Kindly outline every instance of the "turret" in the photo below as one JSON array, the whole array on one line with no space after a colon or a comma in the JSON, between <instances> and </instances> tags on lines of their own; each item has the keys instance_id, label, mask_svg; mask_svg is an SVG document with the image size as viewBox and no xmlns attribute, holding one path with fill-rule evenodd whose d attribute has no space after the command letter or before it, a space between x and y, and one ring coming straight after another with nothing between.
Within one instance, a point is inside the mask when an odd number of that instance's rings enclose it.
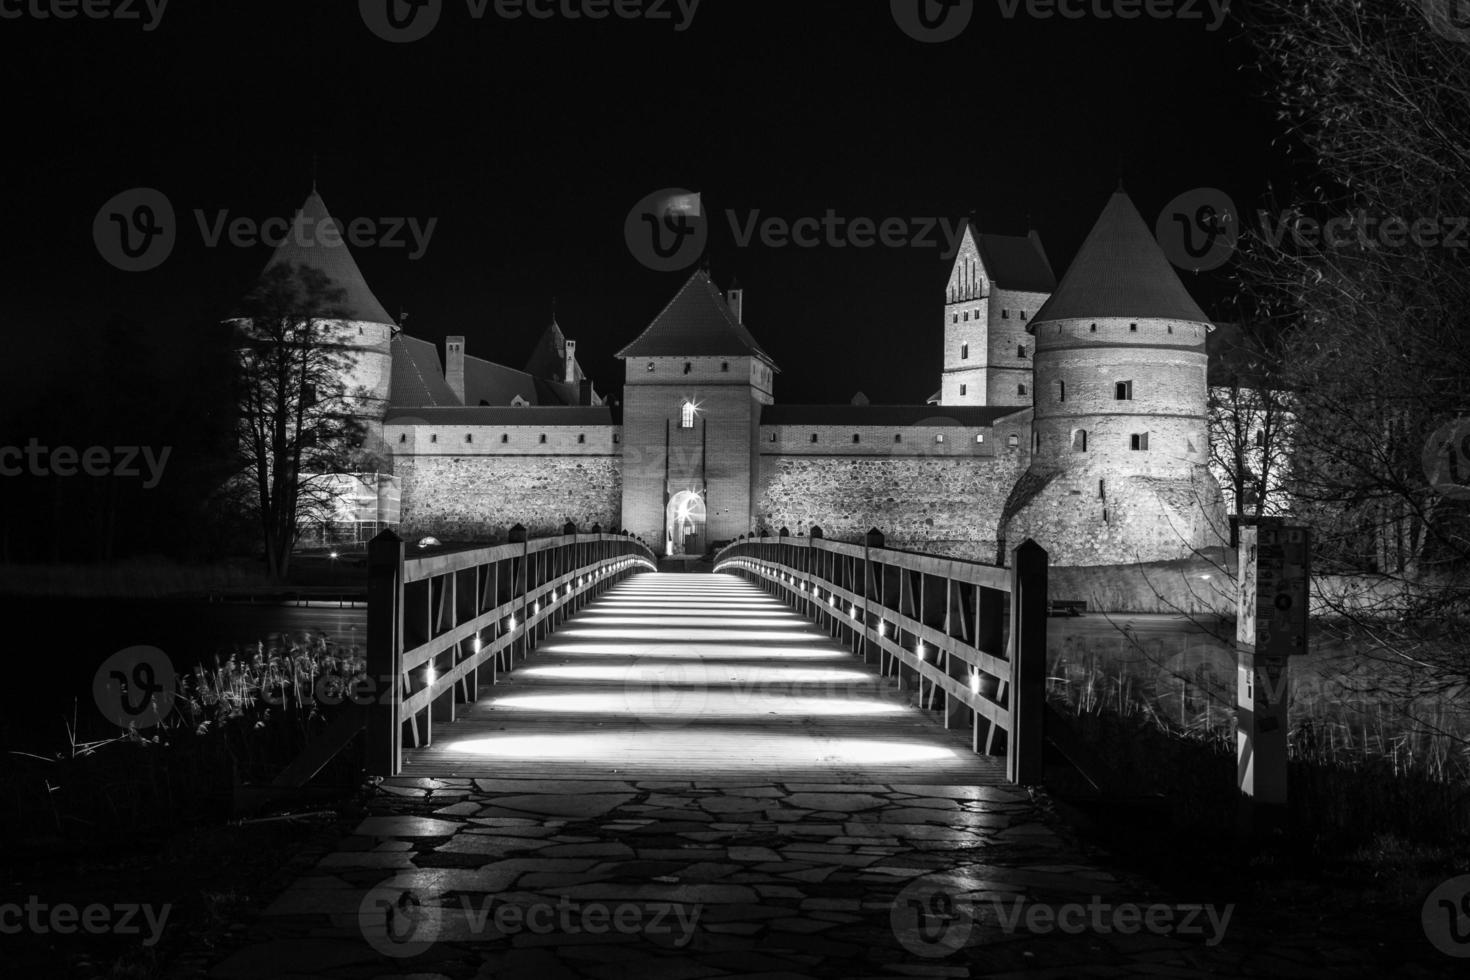
<instances>
[{"instance_id":1,"label":"turret","mask_svg":"<svg viewBox=\"0 0 1470 980\"><path fill-rule=\"evenodd\" d=\"M1208 472L1207 364L1206 339L1213 326L1180 281L1128 196L1120 190L1112 196L1056 291L1027 324L1035 349L1031 463L1007 502L1003 525L1010 546L1030 536L1050 550L1057 564L1105 564L1174 559L1222 543L1223 521L1219 487Z\"/></svg>"}]
</instances>

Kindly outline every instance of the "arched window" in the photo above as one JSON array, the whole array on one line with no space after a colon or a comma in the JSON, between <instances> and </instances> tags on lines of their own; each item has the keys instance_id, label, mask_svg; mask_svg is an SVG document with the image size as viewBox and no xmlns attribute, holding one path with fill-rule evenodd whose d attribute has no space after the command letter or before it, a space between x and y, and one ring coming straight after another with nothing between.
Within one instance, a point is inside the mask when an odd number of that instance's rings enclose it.
<instances>
[{"instance_id":1,"label":"arched window","mask_svg":"<svg viewBox=\"0 0 1470 980\"><path fill-rule=\"evenodd\" d=\"M859 444L861 440L859 433L853 433L852 440L853 444Z\"/></svg>"},{"instance_id":2,"label":"arched window","mask_svg":"<svg viewBox=\"0 0 1470 980\"><path fill-rule=\"evenodd\" d=\"M690 374L692 371L692 363L687 361L684 365L683 373L686 375Z\"/></svg>"},{"instance_id":3,"label":"arched window","mask_svg":"<svg viewBox=\"0 0 1470 980\"><path fill-rule=\"evenodd\" d=\"M686 400L681 407L681 429L692 429L694 426L695 414L696 410L693 403Z\"/></svg>"},{"instance_id":4,"label":"arched window","mask_svg":"<svg viewBox=\"0 0 1470 980\"><path fill-rule=\"evenodd\" d=\"M969 353L969 345L966 343L961 345L961 350L960 355L961 359L968 359Z\"/></svg>"},{"instance_id":5,"label":"arched window","mask_svg":"<svg viewBox=\"0 0 1470 980\"><path fill-rule=\"evenodd\" d=\"M509 434L502 434L501 440L500 440L502 444L509 444Z\"/></svg>"},{"instance_id":6,"label":"arched window","mask_svg":"<svg viewBox=\"0 0 1470 980\"><path fill-rule=\"evenodd\" d=\"M1085 429L1073 430L1072 439L1072 447L1074 451L1083 452L1087 451L1087 443L1088 435Z\"/></svg>"}]
</instances>

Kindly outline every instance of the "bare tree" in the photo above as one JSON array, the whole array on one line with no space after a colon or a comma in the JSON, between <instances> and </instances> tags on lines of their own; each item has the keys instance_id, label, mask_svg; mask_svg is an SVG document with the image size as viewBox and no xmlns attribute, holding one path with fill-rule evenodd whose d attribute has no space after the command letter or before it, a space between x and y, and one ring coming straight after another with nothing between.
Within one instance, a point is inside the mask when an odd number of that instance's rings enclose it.
<instances>
[{"instance_id":1,"label":"bare tree","mask_svg":"<svg viewBox=\"0 0 1470 980\"><path fill-rule=\"evenodd\" d=\"M238 447L246 474L252 483L268 573L278 581L286 576L303 514L329 507L340 490L332 475L353 469L366 427L351 412L355 392L346 389L354 360L341 303L344 295L323 273L305 266L293 269L283 265L270 268L242 305L238 338L237 369Z\"/></svg>"},{"instance_id":2,"label":"bare tree","mask_svg":"<svg viewBox=\"0 0 1470 980\"><path fill-rule=\"evenodd\" d=\"M1260 0L1252 6L1246 26L1260 52L1267 93L1305 159L1311 182L1287 191L1274 214L1263 211L1243 242L1240 281L1251 314L1281 329L1276 375L1290 393L1292 454L1286 480L1295 515L1315 531L1316 567L1330 616L1321 628L1342 630L1361 653L1413 671L1413 694L1400 699L1412 721L1429 728L1437 723L1415 714L1411 702L1434 691L1450 696L1470 682L1470 656L1459 636L1470 601L1470 513L1458 492L1437 483L1424 464L1436 433L1470 413L1470 114L1470 34L1425 19L1437 6L1413 0L1364 0L1354 3Z\"/></svg>"}]
</instances>

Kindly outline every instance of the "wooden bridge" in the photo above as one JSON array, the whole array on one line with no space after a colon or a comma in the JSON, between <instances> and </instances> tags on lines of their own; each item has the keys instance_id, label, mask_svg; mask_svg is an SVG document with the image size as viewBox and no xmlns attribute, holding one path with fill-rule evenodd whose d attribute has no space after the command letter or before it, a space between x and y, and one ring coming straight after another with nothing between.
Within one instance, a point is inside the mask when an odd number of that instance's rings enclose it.
<instances>
[{"instance_id":1,"label":"wooden bridge","mask_svg":"<svg viewBox=\"0 0 1470 980\"><path fill-rule=\"evenodd\" d=\"M656 574L656 559L641 541L621 535L569 535L470 551L411 558L391 534L373 542L369 610L369 674L388 681L367 718L371 765L380 776L583 778L623 774L857 782L925 781L975 785L1039 781L1046 617L1046 554L1032 542L1018 548L1010 569L885 549L876 532L862 545L784 536L740 540L717 555L716 575Z\"/></svg>"}]
</instances>

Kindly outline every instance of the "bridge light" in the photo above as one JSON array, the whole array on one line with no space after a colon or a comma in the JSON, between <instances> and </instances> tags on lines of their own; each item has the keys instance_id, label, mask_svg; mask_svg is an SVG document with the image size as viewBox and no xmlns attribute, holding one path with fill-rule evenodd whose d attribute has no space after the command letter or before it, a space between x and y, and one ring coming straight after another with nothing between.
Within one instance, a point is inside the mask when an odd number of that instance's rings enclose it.
<instances>
[{"instance_id":1,"label":"bridge light","mask_svg":"<svg viewBox=\"0 0 1470 980\"><path fill-rule=\"evenodd\" d=\"M921 661L926 659L927 653L924 645L921 641L916 644L916 652L918 657Z\"/></svg>"},{"instance_id":2,"label":"bridge light","mask_svg":"<svg viewBox=\"0 0 1470 980\"><path fill-rule=\"evenodd\" d=\"M888 625L885 620L880 620L878 627L878 633L880 637L886 637Z\"/></svg>"},{"instance_id":3,"label":"bridge light","mask_svg":"<svg viewBox=\"0 0 1470 980\"><path fill-rule=\"evenodd\" d=\"M981 685L979 673L976 669L971 668L970 675L970 689L972 693L979 694Z\"/></svg>"},{"instance_id":4,"label":"bridge light","mask_svg":"<svg viewBox=\"0 0 1470 980\"><path fill-rule=\"evenodd\" d=\"M480 637L477 633L473 639L473 651L476 653L480 652L482 647L482 642Z\"/></svg>"}]
</instances>

